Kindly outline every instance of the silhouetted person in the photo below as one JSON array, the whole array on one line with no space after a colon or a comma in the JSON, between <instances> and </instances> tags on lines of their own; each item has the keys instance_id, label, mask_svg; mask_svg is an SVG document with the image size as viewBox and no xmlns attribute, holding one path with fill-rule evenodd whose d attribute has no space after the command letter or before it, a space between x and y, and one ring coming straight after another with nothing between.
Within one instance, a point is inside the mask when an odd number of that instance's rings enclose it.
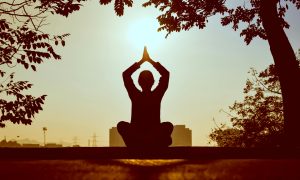
<instances>
[{"instance_id":1,"label":"silhouetted person","mask_svg":"<svg viewBox=\"0 0 300 180\"><path fill-rule=\"evenodd\" d=\"M166 147L172 144L171 134L173 130L173 125L169 122L165 122L161 123L160 118L160 111L161 101L165 92L168 88L169 76L169 72L158 62L154 62L149 56L145 46L143 57L139 62L135 63L123 72L123 80L128 93L132 103L131 118L131 123L126 122L122 121L118 123L117 128L125 143L129 147L145 147L149 146L156 147ZM158 85L153 91L151 90L154 83L154 78L151 72L147 70L142 71L139 76L138 82L142 89L142 91L138 90L135 86L131 77L132 74L146 61L153 65L156 70L160 73L161 77Z\"/></svg>"}]
</instances>

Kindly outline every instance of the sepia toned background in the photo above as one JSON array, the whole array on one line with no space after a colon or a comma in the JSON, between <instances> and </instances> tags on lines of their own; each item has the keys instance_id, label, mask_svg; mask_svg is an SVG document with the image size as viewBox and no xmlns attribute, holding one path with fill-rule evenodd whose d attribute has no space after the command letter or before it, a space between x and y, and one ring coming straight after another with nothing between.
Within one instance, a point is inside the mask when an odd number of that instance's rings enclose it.
<instances>
[{"instance_id":1,"label":"sepia toned background","mask_svg":"<svg viewBox=\"0 0 300 180\"><path fill-rule=\"evenodd\" d=\"M158 14L157 10L150 8L141 8L141 1L136 1L133 8L126 9L124 17L117 17L114 13L112 5L100 6L97 1L88 1L81 10L66 18L54 16L49 18L49 25L44 27L46 31L56 34L70 33L64 48L57 47L57 51L62 55L62 61L52 62L46 62L38 67L38 72L26 71L21 68L16 71L16 78L20 80L28 80L35 85L31 91L36 96L44 94L48 95L42 112L38 114L31 126L7 124L7 128L1 129L0 135L9 139L22 139L27 138L41 142L43 141L43 134L42 127L47 127L47 142L64 142L72 144L73 139L77 136L80 146L86 146L95 132L97 136L97 146L108 146L108 130L122 120L129 121L131 104L123 84L121 74L129 66L141 58L143 46L147 45L149 54L154 60L162 63L171 73L169 88L166 93L162 103L161 121L170 121L174 124L184 124L193 131L193 146L203 146L208 145L208 135L214 126L213 118L219 123L228 121L228 117L219 109L225 109L235 101L241 99L244 86L250 66L262 71L273 61L266 41L257 38L247 47L242 38L229 27L221 27L218 17L211 18L207 28L203 30L193 29L188 32L174 33L165 39L165 32L157 33L158 23L154 20ZM287 20L292 26L286 32L295 51L300 47L300 26L298 22L300 15L294 8L287 13ZM142 67L154 71L151 66L146 65ZM136 80L138 72L133 76ZM156 81L159 78L156 72Z\"/></svg>"}]
</instances>

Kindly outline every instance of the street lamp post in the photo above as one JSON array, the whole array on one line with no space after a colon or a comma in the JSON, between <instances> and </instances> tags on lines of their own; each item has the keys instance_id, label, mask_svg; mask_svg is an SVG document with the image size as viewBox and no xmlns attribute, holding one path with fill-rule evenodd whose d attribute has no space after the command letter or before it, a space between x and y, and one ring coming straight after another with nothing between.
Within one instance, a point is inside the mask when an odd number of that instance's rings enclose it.
<instances>
[{"instance_id":1,"label":"street lamp post","mask_svg":"<svg viewBox=\"0 0 300 180\"><path fill-rule=\"evenodd\" d=\"M44 148L46 145L46 134L47 128L45 127L43 127L44 137Z\"/></svg>"}]
</instances>

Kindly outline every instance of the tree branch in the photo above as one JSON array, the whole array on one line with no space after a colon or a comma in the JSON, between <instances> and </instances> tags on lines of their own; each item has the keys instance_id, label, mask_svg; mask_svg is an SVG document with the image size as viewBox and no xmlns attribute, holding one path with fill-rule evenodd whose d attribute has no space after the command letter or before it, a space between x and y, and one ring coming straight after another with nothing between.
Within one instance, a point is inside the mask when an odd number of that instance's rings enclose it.
<instances>
[{"instance_id":1,"label":"tree branch","mask_svg":"<svg viewBox=\"0 0 300 180\"><path fill-rule=\"evenodd\" d=\"M267 91L280 95L281 95L283 94L279 91L275 91L270 89L262 82L260 81L262 80L259 80L256 74L252 68L252 75L255 77L255 81L265 88Z\"/></svg>"}]
</instances>

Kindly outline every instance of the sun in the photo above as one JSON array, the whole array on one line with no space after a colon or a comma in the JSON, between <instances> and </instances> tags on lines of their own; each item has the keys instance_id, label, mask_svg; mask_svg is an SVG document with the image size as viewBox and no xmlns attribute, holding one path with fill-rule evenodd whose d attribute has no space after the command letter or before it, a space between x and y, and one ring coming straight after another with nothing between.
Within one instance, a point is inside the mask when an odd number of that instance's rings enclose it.
<instances>
[{"instance_id":1,"label":"sun","mask_svg":"<svg viewBox=\"0 0 300 180\"><path fill-rule=\"evenodd\" d=\"M146 46L152 50L158 49L160 47L164 40L164 35L162 32L158 32L157 30L159 26L159 24L155 18L151 19L152 18L143 18L136 20L129 24L128 33L128 40L130 44L131 44L133 48L139 50L145 46Z\"/></svg>"}]
</instances>

